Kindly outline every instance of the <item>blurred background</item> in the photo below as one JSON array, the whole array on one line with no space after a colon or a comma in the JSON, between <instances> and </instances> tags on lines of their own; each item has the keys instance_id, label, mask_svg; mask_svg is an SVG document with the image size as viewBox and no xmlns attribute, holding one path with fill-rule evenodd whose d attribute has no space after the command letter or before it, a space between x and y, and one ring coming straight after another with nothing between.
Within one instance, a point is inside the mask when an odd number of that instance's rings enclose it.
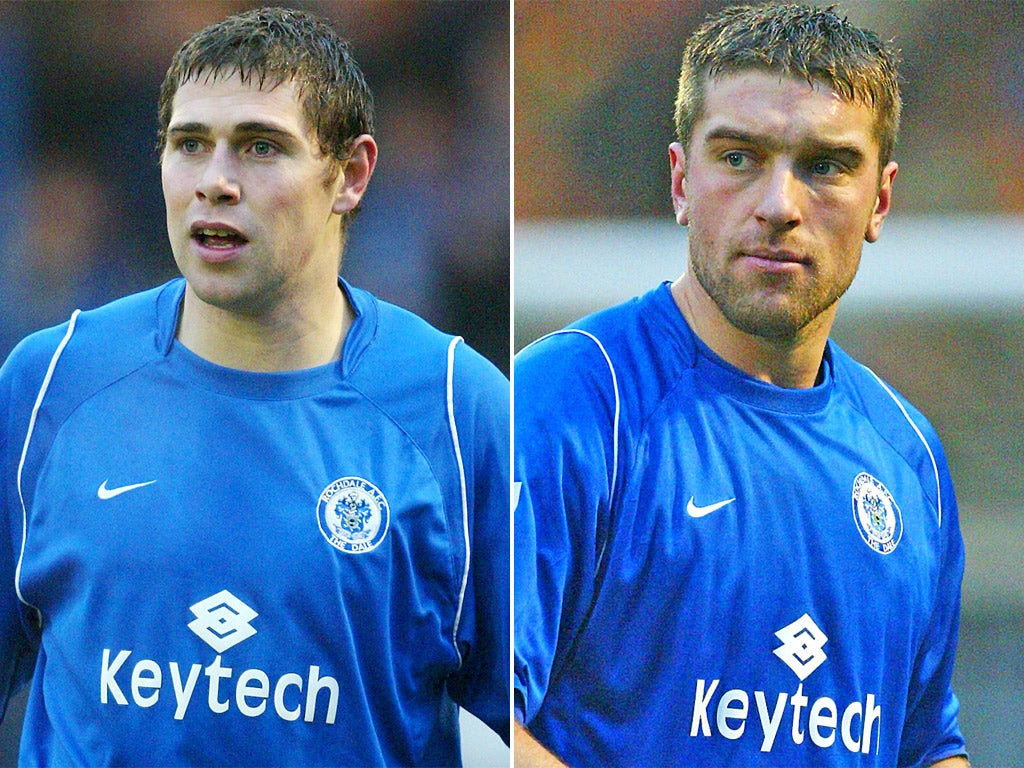
<instances>
[{"instance_id":1,"label":"blurred background","mask_svg":"<svg viewBox=\"0 0 1024 768\"><path fill-rule=\"evenodd\" d=\"M841 306L833 336L850 352L900 389L933 421L943 440L957 487L967 554L960 646L955 685L962 702L961 720L975 768L1024 765L1024 731L1018 718L1024 694L1024 292L1024 40L1024 3L1017 0L844 0L838 10L901 47L905 113L895 158L901 167L895 183L894 206L879 243L866 247L859 277ZM514 1L514 331L515 349L587 312L625 300L681 273L686 261L686 231L674 224L669 193L668 144L673 140L672 111L684 38L707 14L729 3L694 0Z\"/></svg>"},{"instance_id":2,"label":"blurred background","mask_svg":"<svg viewBox=\"0 0 1024 768\"><path fill-rule=\"evenodd\" d=\"M238 10L271 3L226 0L119 2L0 2L0 360L27 333L66 320L73 309L93 307L127 293L159 284L177 274L167 241L156 144L156 108L160 83L176 47L195 31ZM342 36L349 39L375 97L379 162L359 217L352 223L342 274L353 283L416 312L447 332L459 334L507 373L509 360L510 14L508 2L347 1L278 3L316 11L334 21ZM485 734L467 757L469 765L508 764L508 750ZM11 745L17 712L2 727L8 738L0 764L13 764Z\"/></svg>"},{"instance_id":3,"label":"blurred background","mask_svg":"<svg viewBox=\"0 0 1024 768\"><path fill-rule=\"evenodd\" d=\"M171 56L182 41L203 26L238 10L268 3L226 0L118 2L0 2L0 286L0 360L28 332L65 320L74 308L89 308L131 291L157 284L177 274L166 239L165 218L155 146L157 93ZM281 3L306 8L330 18L351 44L375 96L379 162L361 212L351 229L342 274L354 283L420 314L444 330L460 334L507 372L509 335L509 2L406 2L399 0Z\"/></svg>"}]
</instances>

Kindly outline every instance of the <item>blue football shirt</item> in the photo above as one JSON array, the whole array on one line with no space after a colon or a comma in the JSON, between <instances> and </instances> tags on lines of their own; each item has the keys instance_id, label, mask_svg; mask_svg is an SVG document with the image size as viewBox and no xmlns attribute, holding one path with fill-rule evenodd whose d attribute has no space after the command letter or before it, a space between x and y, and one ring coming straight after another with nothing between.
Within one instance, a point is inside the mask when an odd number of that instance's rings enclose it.
<instances>
[{"instance_id":1,"label":"blue football shirt","mask_svg":"<svg viewBox=\"0 0 1024 768\"><path fill-rule=\"evenodd\" d=\"M665 284L631 302L593 315L526 348L515 362L515 687L517 715L540 741L571 765L877 765L917 765L964 752L951 678L957 640L963 555L956 503L941 445L928 422L902 397L829 341L820 384L808 389L783 389L755 380L719 358L690 331Z\"/></svg>"},{"instance_id":2,"label":"blue football shirt","mask_svg":"<svg viewBox=\"0 0 1024 768\"><path fill-rule=\"evenodd\" d=\"M0 688L4 698L31 676L21 755L22 764L413 765L460 764L457 703L474 713L507 739L509 719L508 381L460 340L440 333L413 315L342 283L356 313L339 362L309 370L263 374L224 369L195 356L173 338L185 283L180 280L76 316L66 325L31 336L9 358L0 375L3 541L0 551Z\"/></svg>"}]
</instances>

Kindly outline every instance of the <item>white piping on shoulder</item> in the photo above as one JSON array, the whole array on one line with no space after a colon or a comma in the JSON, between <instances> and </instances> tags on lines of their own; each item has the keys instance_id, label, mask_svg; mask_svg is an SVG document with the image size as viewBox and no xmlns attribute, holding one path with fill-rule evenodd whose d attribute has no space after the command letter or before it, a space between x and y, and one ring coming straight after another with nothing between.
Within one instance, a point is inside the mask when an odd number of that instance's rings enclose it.
<instances>
[{"instance_id":1,"label":"white piping on shoulder","mask_svg":"<svg viewBox=\"0 0 1024 768\"><path fill-rule=\"evenodd\" d=\"M616 486L618 466L620 406L620 395L615 368L606 350L600 340L592 334L584 330L568 328L555 331L540 337L533 342L528 347L555 335L575 333L581 335L593 341L597 346L608 366L612 382L614 398L614 409L612 434L613 446L613 468L609 499L609 506L613 502Z\"/></svg>"},{"instance_id":2,"label":"white piping on shoulder","mask_svg":"<svg viewBox=\"0 0 1024 768\"><path fill-rule=\"evenodd\" d=\"M896 404L905 418L925 447L933 468L937 491L938 523L940 529L942 524L942 505L941 482L936 459L926 439L918 426L910 416L903 404L887 384L873 371L865 366L868 371Z\"/></svg>"},{"instance_id":3,"label":"white piping on shoulder","mask_svg":"<svg viewBox=\"0 0 1024 768\"><path fill-rule=\"evenodd\" d=\"M17 488L22 510L22 522L23 526L21 546L15 574L15 588L17 596L22 603L31 608L41 617L41 611L25 599L21 591L20 581L27 536L27 512L22 485L22 477L25 463L30 443L34 430L39 410L50 385L55 368L75 330L80 311L75 309L69 321L67 331L52 356L32 410L17 471Z\"/></svg>"},{"instance_id":4,"label":"white piping on shoulder","mask_svg":"<svg viewBox=\"0 0 1024 768\"><path fill-rule=\"evenodd\" d=\"M458 643L458 635L463 609L464 600L469 580L471 548L466 478L454 409L454 356L456 347L462 341L462 337L454 337L449 345L447 355L446 404L451 435L459 473L465 553L465 561L459 594L452 639L460 668L463 662Z\"/></svg>"}]
</instances>

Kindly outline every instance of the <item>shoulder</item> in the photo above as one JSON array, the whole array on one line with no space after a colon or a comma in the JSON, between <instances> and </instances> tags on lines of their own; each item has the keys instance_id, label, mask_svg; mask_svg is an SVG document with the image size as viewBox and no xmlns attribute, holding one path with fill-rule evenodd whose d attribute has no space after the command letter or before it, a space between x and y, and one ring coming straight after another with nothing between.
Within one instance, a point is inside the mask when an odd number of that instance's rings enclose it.
<instances>
[{"instance_id":1,"label":"shoulder","mask_svg":"<svg viewBox=\"0 0 1024 768\"><path fill-rule=\"evenodd\" d=\"M23 384L37 390L44 378L55 376L66 380L62 388L74 383L76 388L87 386L88 382L111 379L159 355L168 334L173 334L174 318L183 283L177 280L156 288L121 298L95 309L75 312L65 323L36 332L25 338L12 352L3 366L3 375L14 389ZM74 372L65 377L69 368Z\"/></svg>"},{"instance_id":2,"label":"shoulder","mask_svg":"<svg viewBox=\"0 0 1024 768\"><path fill-rule=\"evenodd\" d=\"M951 502L952 490L947 461L939 436L930 421L904 396L870 368L852 358L833 342L828 343L835 369L836 387L849 405L862 415L870 424L872 429L912 467L916 469L922 488L936 506L941 521L946 500Z\"/></svg>"},{"instance_id":3,"label":"shoulder","mask_svg":"<svg viewBox=\"0 0 1024 768\"><path fill-rule=\"evenodd\" d=\"M566 327L540 337L517 354L514 362L517 392L520 386L529 387L535 382L541 389L549 389L554 386L584 387L588 385L603 389L610 385L614 388L617 377L617 369L623 360L630 356L625 352L637 337L636 331L642 312L640 299L631 300L586 316Z\"/></svg>"},{"instance_id":4,"label":"shoulder","mask_svg":"<svg viewBox=\"0 0 1024 768\"><path fill-rule=\"evenodd\" d=\"M620 375L615 360L618 347L616 335L605 333L583 321L582 326L565 328L542 337L519 353L514 360L513 382L515 391L517 443L526 444L534 433L550 433L559 423L570 422L578 430L587 425L612 424L618 421L620 397Z\"/></svg>"},{"instance_id":5,"label":"shoulder","mask_svg":"<svg viewBox=\"0 0 1024 768\"><path fill-rule=\"evenodd\" d=\"M509 382L497 367L457 336L440 331L415 313L380 299L368 292L346 285L346 289L360 316L345 344L353 344L345 363L355 382L385 398L395 400L418 395L498 400L507 403L509 399Z\"/></svg>"},{"instance_id":6,"label":"shoulder","mask_svg":"<svg viewBox=\"0 0 1024 768\"><path fill-rule=\"evenodd\" d=\"M655 406L667 388L672 387L682 374L694 366L696 351L693 336L671 298L667 285L661 285L641 296L585 317L565 328L540 338L515 357L515 386L518 408L519 398L562 401L559 407L577 403L571 410L577 413L582 404L596 400L603 403L602 408L624 406L638 416Z\"/></svg>"},{"instance_id":7,"label":"shoulder","mask_svg":"<svg viewBox=\"0 0 1024 768\"><path fill-rule=\"evenodd\" d=\"M583 317L563 328L540 337L524 348L516 357L516 370L541 363L548 365L558 362L558 367L574 367L608 359L610 351L617 351L631 338L642 313L641 299L635 298L627 302L607 308Z\"/></svg>"},{"instance_id":8,"label":"shoulder","mask_svg":"<svg viewBox=\"0 0 1024 768\"><path fill-rule=\"evenodd\" d=\"M930 436L935 436L934 429L928 420L911 402L873 370L853 358L834 342L830 342L829 347L835 369L837 387L855 408L863 413L878 428L890 427L898 431L925 432Z\"/></svg>"},{"instance_id":9,"label":"shoulder","mask_svg":"<svg viewBox=\"0 0 1024 768\"><path fill-rule=\"evenodd\" d=\"M11 448L23 445L24 478L32 478L47 456L50 442L69 416L83 403L113 384L124 379L162 356L160 326L173 329L174 322L173 283L161 288L130 296L94 310L75 312L66 323L31 334L17 346L0 371L0 406L4 411L0 424L10 461L14 460ZM160 318L162 302L170 306ZM26 451L30 441L35 449L30 456ZM27 481L23 488L32 487Z\"/></svg>"},{"instance_id":10,"label":"shoulder","mask_svg":"<svg viewBox=\"0 0 1024 768\"><path fill-rule=\"evenodd\" d=\"M457 337L441 331L413 312L383 300L368 291L343 283L346 292L357 313L357 318L345 342L352 347L349 364L354 372L366 366L386 366L392 374L435 372L448 357L449 351ZM413 365L412 370L390 370L399 365Z\"/></svg>"}]
</instances>

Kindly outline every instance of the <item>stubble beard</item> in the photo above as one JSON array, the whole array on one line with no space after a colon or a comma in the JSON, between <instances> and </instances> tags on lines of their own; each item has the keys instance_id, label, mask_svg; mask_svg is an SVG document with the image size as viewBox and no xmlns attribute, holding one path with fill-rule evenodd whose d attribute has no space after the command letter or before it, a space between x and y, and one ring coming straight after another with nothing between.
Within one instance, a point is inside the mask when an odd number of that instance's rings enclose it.
<instances>
[{"instance_id":1,"label":"stubble beard","mask_svg":"<svg viewBox=\"0 0 1024 768\"><path fill-rule=\"evenodd\" d=\"M824 279L817 269L798 281L791 275L754 275L740 278L733 269L733 255L719 257L715 245L706 241L690 226L690 265L696 280L726 318L729 323L744 333L778 343L793 342L801 336L802 331L839 300L852 282L853 275L838 275L832 280Z\"/></svg>"}]
</instances>

